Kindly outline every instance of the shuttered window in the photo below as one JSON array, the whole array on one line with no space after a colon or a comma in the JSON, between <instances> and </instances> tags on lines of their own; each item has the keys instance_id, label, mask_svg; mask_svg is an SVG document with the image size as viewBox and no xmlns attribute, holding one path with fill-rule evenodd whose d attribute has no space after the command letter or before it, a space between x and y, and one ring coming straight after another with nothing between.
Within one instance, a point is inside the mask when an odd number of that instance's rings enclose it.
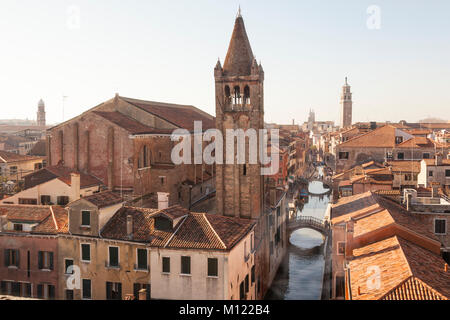
<instances>
[{"instance_id":1,"label":"shuttered window","mask_svg":"<svg viewBox=\"0 0 450 320\"><path fill-rule=\"evenodd\" d=\"M46 270L53 270L53 252L39 251L38 254L38 267L41 271L43 269Z\"/></svg>"},{"instance_id":2,"label":"shuttered window","mask_svg":"<svg viewBox=\"0 0 450 320\"><path fill-rule=\"evenodd\" d=\"M106 294L107 300L121 300L122 298L122 283L106 282Z\"/></svg>"},{"instance_id":3,"label":"shuttered window","mask_svg":"<svg viewBox=\"0 0 450 320\"><path fill-rule=\"evenodd\" d=\"M218 259L216 258L208 258L208 276L210 276L214 277L218 276Z\"/></svg>"},{"instance_id":4,"label":"shuttered window","mask_svg":"<svg viewBox=\"0 0 450 320\"><path fill-rule=\"evenodd\" d=\"M82 295L83 299L91 299L92 295L91 290L91 280L89 279L83 279L82 282Z\"/></svg>"},{"instance_id":5,"label":"shuttered window","mask_svg":"<svg viewBox=\"0 0 450 320\"><path fill-rule=\"evenodd\" d=\"M81 260L84 261L89 261L91 260L90 253L90 244L81 244Z\"/></svg>"},{"instance_id":6,"label":"shuttered window","mask_svg":"<svg viewBox=\"0 0 450 320\"><path fill-rule=\"evenodd\" d=\"M181 274L191 274L191 258L188 256L182 256L181 259Z\"/></svg>"},{"instance_id":7,"label":"shuttered window","mask_svg":"<svg viewBox=\"0 0 450 320\"><path fill-rule=\"evenodd\" d=\"M81 212L82 216L82 226L89 226L91 225L90 218L91 214L90 211L83 211Z\"/></svg>"},{"instance_id":8,"label":"shuttered window","mask_svg":"<svg viewBox=\"0 0 450 320\"><path fill-rule=\"evenodd\" d=\"M165 273L170 273L170 258L168 257L162 257L162 272Z\"/></svg>"},{"instance_id":9,"label":"shuttered window","mask_svg":"<svg viewBox=\"0 0 450 320\"><path fill-rule=\"evenodd\" d=\"M119 248L117 247L109 247L109 266L112 267L118 267L119 265Z\"/></svg>"},{"instance_id":10,"label":"shuttered window","mask_svg":"<svg viewBox=\"0 0 450 320\"><path fill-rule=\"evenodd\" d=\"M5 267L14 266L18 268L20 264L20 257L19 250L17 249L5 249L4 251L4 255Z\"/></svg>"},{"instance_id":11,"label":"shuttered window","mask_svg":"<svg viewBox=\"0 0 450 320\"><path fill-rule=\"evenodd\" d=\"M446 234L446 220L444 219L435 219L435 234Z\"/></svg>"},{"instance_id":12,"label":"shuttered window","mask_svg":"<svg viewBox=\"0 0 450 320\"><path fill-rule=\"evenodd\" d=\"M148 266L148 262L147 251L146 249L137 249L137 269L143 270L147 270Z\"/></svg>"}]
</instances>

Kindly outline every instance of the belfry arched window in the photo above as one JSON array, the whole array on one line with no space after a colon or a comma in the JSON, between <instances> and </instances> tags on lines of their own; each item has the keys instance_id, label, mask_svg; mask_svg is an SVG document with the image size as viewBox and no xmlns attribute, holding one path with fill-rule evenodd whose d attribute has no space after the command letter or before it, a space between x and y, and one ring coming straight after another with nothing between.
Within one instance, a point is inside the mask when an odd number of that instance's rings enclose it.
<instances>
[{"instance_id":1,"label":"belfry arched window","mask_svg":"<svg viewBox=\"0 0 450 320\"><path fill-rule=\"evenodd\" d=\"M234 104L241 104L240 99L241 99L240 88L239 86L235 86L234 89Z\"/></svg>"},{"instance_id":2,"label":"belfry arched window","mask_svg":"<svg viewBox=\"0 0 450 320\"><path fill-rule=\"evenodd\" d=\"M244 104L250 104L250 89L248 85L246 85L244 89Z\"/></svg>"}]
</instances>

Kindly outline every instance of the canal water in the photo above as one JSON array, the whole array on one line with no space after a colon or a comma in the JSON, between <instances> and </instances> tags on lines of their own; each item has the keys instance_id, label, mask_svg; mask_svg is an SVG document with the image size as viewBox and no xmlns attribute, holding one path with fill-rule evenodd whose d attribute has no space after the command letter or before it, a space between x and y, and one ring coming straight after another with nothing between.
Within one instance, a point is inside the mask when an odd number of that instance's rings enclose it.
<instances>
[{"instance_id":1,"label":"canal water","mask_svg":"<svg viewBox=\"0 0 450 320\"><path fill-rule=\"evenodd\" d=\"M324 238L320 233L311 229L301 229L293 232L290 238L290 244L288 251L266 296L266 299L273 300L320 300L321 296L324 266ZM312 196L310 195L303 208L297 212L297 215L311 216L323 219L330 199L328 195L322 196ZM318 194L328 191L323 186L322 182L314 181L309 184L309 191Z\"/></svg>"}]
</instances>

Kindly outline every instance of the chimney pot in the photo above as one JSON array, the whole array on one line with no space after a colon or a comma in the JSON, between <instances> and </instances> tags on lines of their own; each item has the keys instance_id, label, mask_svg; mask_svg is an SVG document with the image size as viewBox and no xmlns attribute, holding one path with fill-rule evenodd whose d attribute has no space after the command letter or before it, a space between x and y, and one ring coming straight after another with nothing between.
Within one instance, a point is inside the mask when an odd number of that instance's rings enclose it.
<instances>
[{"instance_id":1,"label":"chimney pot","mask_svg":"<svg viewBox=\"0 0 450 320\"><path fill-rule=\"evenodd\" d=\"M444 271L447 272L448 272L448 265L446 262L444 266Z\"/></svg>"},{"instance_id":2,"label":"chimney pot","mask_svg":"<svg viewBox=\"0 0 450 320\"><path fill-rule=\"evenodd\" d=\"M133 235L133 216L131 215L127 215L127 236L131 239Z\"/></svg>"}]
</instances>

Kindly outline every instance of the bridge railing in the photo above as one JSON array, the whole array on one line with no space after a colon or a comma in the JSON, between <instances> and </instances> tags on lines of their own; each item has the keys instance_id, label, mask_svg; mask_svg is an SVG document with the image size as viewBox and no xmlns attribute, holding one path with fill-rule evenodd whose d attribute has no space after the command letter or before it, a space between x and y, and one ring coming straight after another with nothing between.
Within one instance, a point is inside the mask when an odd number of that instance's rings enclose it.
<instances>
[{"instance_id":1,"label":"bridge railing","mask_svg":"<svg viewBox=\"0 0 450 320\"><path fill-rule=\"evenodd\" d=\"M300 225L317 227L318 228L324 230L328 229L328 225L326 224L324 220L315 217L309 216L300 216L295 219L292 220L288 223L291 225Z\"/></svg>"}]
</instances>

